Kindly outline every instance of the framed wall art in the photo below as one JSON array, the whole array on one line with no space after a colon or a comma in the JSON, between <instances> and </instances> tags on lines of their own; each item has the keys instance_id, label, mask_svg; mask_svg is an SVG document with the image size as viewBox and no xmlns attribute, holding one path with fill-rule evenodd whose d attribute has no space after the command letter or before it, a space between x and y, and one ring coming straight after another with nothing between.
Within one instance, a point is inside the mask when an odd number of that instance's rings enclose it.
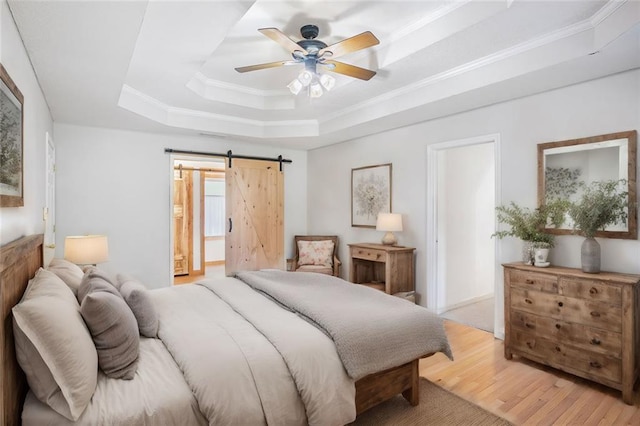
<instances>
[{"instance_id":1,"label":"framed wall art","mask_svg":"<svg viewBox=\"0 0 640 426\"><path fill-rule=\"evenodd\" d=\"M0 207L19 207L24 206L23 175L23 96L8 74L4 67L0 63L0 192Z\"/></svg>"},{"instance_id":2,"label":"framed wall art","mask_svg":"<svg viewBox=\"0 0 640 426\"><path fill-rule=\"evenodd\" d=\"M358 227L375 228L377 217L380 212L387 213L391 213L391 189L392 163L356 168L352 169L351 182L351 226Z\"/></svg>"}]
</instances>

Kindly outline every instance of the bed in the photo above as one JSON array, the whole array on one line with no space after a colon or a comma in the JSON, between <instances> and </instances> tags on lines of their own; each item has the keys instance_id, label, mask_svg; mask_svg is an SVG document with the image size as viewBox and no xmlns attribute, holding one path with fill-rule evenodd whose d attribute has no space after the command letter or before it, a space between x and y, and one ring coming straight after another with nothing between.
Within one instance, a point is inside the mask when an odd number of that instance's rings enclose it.
<instances>
[{"instance_id":1,"label":"bed","mask_svg":"<svg viewBox=\"0 0 640 426\"><path fill-rule=\"evenodd\" d=\"M345 307L322 299L327 292L317 290L326 283L310 284L304 294L288 291L292 283L286 282L303 276L279 271L263 271L232 278L150 291L160 319L158 339L140 337L138 372L133 380L126 381L99 377L95 392L79 423L89 424L103 418L101 413L120 406L130 424L188 423L193 424L234 424L240 420L257 424L345 424L358 414L400 393L413 405L418 404L418 360L439 351L452 356L440 321L437 325L443 336L431 336L425 340L434 348L427 351L418 347L410 359L398 363L393 354L369 350L375 343L362 338L368 325L361 322L362 331L345 329L337 316ZM0 259L2 318L2 397L0 411L2 423L8 425L27 423L73 424L34 397L28 386L15 355L11 309L20 301L30 280L42 265L42 235L33 235L22 238L1 248ZM418 309L407 302L379 293L381 303L398 303ZM329 306L316 317L314 299ZM328 284L345 287L349 291L358 287L333 281ZM102 397L110 393L118 393L118 398L104 402ZM363 317L355 307L346 317ZM229 410L228 417L216 417ZM138 402L133 395L144 395ZM256 341L262 349L255 349Z\"/></svg>"}]
</instances>

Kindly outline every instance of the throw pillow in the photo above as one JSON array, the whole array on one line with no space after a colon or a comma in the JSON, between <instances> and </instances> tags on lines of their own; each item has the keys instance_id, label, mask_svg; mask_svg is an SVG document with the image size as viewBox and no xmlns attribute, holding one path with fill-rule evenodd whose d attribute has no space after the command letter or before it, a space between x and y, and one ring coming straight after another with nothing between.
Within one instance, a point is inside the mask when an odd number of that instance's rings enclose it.
<instances>
[{"instance_id":1,"label":"throw pillow","mask_svg":"<svg viewBox=\"0 0 640 426\"><path fill-rule=\"evenodd\" d=\"M329 267L333 267L333 260L334 242L331 240L307 241L301 240L298 243L298 266L307 265L315 265Z\"/></svg>"},{"instance_id":2,"label":"throw pillow","mask_svg":"<svg viewBox=\"0 0 640 426\"><path fill-rule=\"evenodd\" d=\"M35 396L41 401L66 418L73 421L78 419L89 403L96 389L98 360L96 350L88 330L80 314L78 303L71 289L54 273L41 269L30 282L21 301L12 309L16 354L18 362L26 375L29 386Z\"/></svg>"},{"instance_id":3,"label":"throw pillow","mask_svg":"<svg viewBox=\"0 0 640 426\"><path fill-rule=\"evenodd\" d=\"M54 273L64 281L71 289L76 296L77 292L82 280L84 273L81 268L77 265L64 259L58 258L53 258L46 269Z\"/></svg>"},{"instance_id":4,"label":"throw pillow","mask_svg":"<svg viewBox=\"0 0 640 426\"><path fill-rule=\"evenodd\" d=\"M116 282L109 274L95 267L91 267L86 270L77 293L78 302L82 304L83 300L87 294L96 291L102 291L111 293L115 295L120 296Z\"/></svg>"},{"instance_id":5,"label":"throw pillow","mask_svg":"<svg viewBox=\"0 0 640 426\"><path fill-rule=\"evenodd\" d=\"M139 350L139 338L138 327L135 317L121 296L105 291L94 291L87 294L82 302L80 310L93 338L98 357L98 365L109 378L133 379L137 370Z\"/></svg>"},{"instance_id":6,"label":"throw pillow","mask_svg":"<svg viewBox=\"0 0 640 426\"><path fill-rule=\"evenodd\" d=\"M137 321L139 331L142 336L156 338L158 329L158 316L147 289L142 283L135 279L124 275L118 275L117 279L120 284L120 292L128 306L129 306Z\"/></svg>"}]
</instances>

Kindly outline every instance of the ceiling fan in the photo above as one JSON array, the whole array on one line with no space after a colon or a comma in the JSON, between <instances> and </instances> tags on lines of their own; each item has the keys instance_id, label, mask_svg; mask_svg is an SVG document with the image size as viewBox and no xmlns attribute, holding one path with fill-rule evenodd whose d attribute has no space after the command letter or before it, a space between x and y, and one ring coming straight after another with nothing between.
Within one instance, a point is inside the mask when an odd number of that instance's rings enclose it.
<instances>
[{"instance_id":1,"label":"ceiling fan","mask_svg":"<svg viewBox=\"0 0 640 426\"><path fill-rule=\"evenodd\" d=\"M341 56L379 44L379 40L369 31L360 34L333 44L328 45L320 40L316 40L320 29L315 25L309 24L301 27L300 31L303 39L296 42L276 28L264 28L257 30L266 36L277 42L291 53L293 60L272 62L235 68L236 71L241 73L289 65L304 64L305 68L300 74L297 79L291 82L288 86L295 95L304 87L310 87L310 97L319 97L322 93L321 85L327 90L331 89L335 83L335 79L327 74L320 75L317 70L318 65L330 71L363 80L369 80L375 75L375 71L333 60Z\"/></svg>"}]
</instances>

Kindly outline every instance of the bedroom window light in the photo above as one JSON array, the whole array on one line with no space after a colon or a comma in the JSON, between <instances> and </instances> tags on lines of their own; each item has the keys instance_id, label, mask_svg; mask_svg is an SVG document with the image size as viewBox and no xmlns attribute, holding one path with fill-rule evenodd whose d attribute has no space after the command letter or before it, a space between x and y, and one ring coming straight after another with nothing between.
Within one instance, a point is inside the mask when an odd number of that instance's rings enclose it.
<instances>
[{"instance_id":1,"label":"bedroom window light","mask_svg":"<svg viewBox=\"0 0 640 426\"><path fill-rule=\"evenodd\" d=\"M83 236L68 236L65 238L64 257L66 260L79 265L94 265L108 261L108 245L107 236L103 235L85 235Z\"/></svg>"},{"instance_id":2,"label":"bedroom window light","mask_svg":"<svg viewBox=\"0 0 640 426\"><path fill-rule=\"evenodd\" d=\"M205 179L205 198L204 213L205 217L204 224L205 237L218 236L225 236L225 196L224 194L225 184L224 180L218 179L208 179Z\"/></svg>"}]
</instances>

